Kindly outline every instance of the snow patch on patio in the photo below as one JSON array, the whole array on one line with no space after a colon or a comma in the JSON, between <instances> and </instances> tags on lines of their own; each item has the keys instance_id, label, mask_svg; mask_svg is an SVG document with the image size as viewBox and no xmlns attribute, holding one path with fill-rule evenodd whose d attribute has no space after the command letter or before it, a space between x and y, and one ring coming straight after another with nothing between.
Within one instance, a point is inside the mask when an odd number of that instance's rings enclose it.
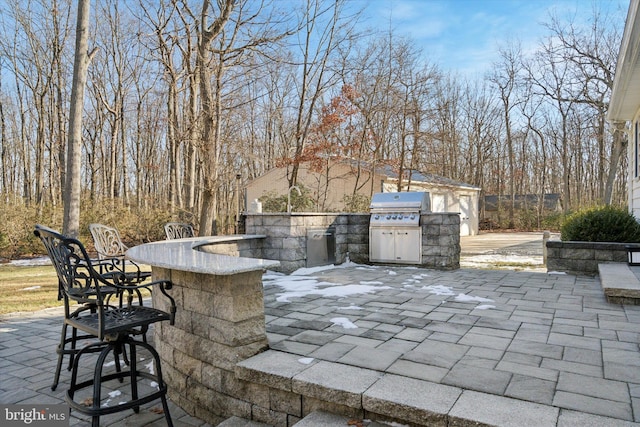
<instances>
[{"instance_id":1,"label":"snow patch on patio","mask_svg":"<svg viewBox=\"0 0 640 427\"><path fill-rule=\"evenodd\" d=\"M309 268L301 268L288 275L272 272L268 272L263 275L263 284L265 287L270 286L276 286L284 290L277 296L276 301L281 302L290 302L290 298L298 298L310 295L317 295L327 297L337 297L341 298L353 295L374 293L379 290L392 289L388 286L384 286L383 282L377 281L363 281L358 284L347 284L319 281L317 277L308 275L321 271L337 268L353 267L357 264L350 263L347 263L335 266L333 265Z\"/></svg>"},{"instance_id":2,"label":"snow patch on patio","mask_svg":"<svg viewBox=\"0 0 640 427\"><path fill-rule=\"evenodd\" d=\"M330 321L335 324L334 325L343 327L345 329L356 329L359 327L356 325L347 318L341 317L334 317L336 318L331 318Z\"/></svg>"},{"instance_id":3,"label":"snow patch on patio","mask_svg":"<svg viewBox=\"0 0 640 427\"><path fill-rule=\"evenodd\" d=\"M291 298L300 298L309 295L318 295L322 297L337 297L341 298L353 295L374 293L380 290L393 289L389 286L385 286L384 281L361 281L357 284L345 284L325 281L321 281L315 276L307 276L312 273L342 267L340 266L321 266L323 267L305 268L297 270L290 275L272 272L267 272L263 277L263 283L264 287L275 286L281 288L282 292L277 295L276 302L291 302ZM424 279L430 276L426 273L413 275L402 283L402 287L425 290L432 294L447 297L454 297L452 301L467 303L487 303L494 301L490 299L478 296L474 296L454 291L452 287L441 285L427 285L419 287ZM332 322L345 328L358 328L346 318L332 318ZM339 307L338 310L363 310L352 303L346 307ZM475 308L483 310L495 308L495 305L483 304ZM441 304L447 303L446 298Z\"/></svg>"},{"instance_id":4,"label":"snow patch on patio","mask_svg":"<svg viewBox=\"0 0 640 427\"><path fill-rule=\"evenodd\" d=\"M363 308L355 305L353 303L346 307L339 307L339 310L363 310Z\"/></svg>"},{"instance_id":5,"label":"snow patch on patio","mask_svg":"<svg viewBox=\"0 0 640 427\"><path fill-rule=\"evenodd\" d=\"M487 298L485 298L476 296L472 296L461 293L454 298L456 302L491 302L495 301Z\"/></svg>"},{"instance_id":6,"label":"snow patch on patio","mask_svg":"<svg viewBox=\"0 0 640 427\"><path fill-rule=\"evenodd\" d=\"M430 285L426 286L423 286L421 289L429 291L429 293L437 295L446 296L451 296L455 295L452 288L446 286L440 285Z\"/></svg>"}]
</instances>

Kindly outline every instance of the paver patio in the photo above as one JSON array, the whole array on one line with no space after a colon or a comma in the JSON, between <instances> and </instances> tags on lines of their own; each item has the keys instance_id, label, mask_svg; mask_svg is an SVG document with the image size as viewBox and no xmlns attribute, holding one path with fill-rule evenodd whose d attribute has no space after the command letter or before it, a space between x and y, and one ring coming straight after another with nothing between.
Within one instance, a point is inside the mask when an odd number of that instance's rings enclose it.
<instances>
[{"instance_id":1,"label":"paver patio","mask_svg":"<svg viewBox=\"0 0 640 427\"><path fill-rule=\"evenodd\" d=\"M500 417L500 402L534 407L546 415L538 420L546 425L634 425L640 421L640 306L607 304L598 278L543 273L461 269L447 272L396 266L350 266L312 272L306 279L317 288L291 297L286 288L296 277L265 274L265 303L268 337L272 350L314 359L313 369L303 374L310 377L325 364L359 368L364 372L386 374L385 381L376 383L366 396L374 402L385 395L385 388L399 387L394 378L410 379L426 391L438 384L465 391L449 411L449 417L474 409L477 423L513 426L513 421ZM64 370L57 392L50 391L61 317L60 310L45 310L33 314L5 316L0 319L0 403L61 403L69 374ZM121 413L105 418L104 425L126 423L133 426L162 425L162 415L143 409L140 414ZM173 418L178 426L205 424L171 405ZM348 293L350 286L372 287L371 293ZM74 417L71 425L83 425L84 421Z\"/></svg>"},{"instance_id":2,"label":"paver patio","mask_svg":"<svg viewBox=\"0 0 640 427\"><path fill-rule=\"evenodd\" d=\"M286 290L266 281L267 328L271 348L301 355L511 398L633 422L640 422L640 306L610 304L606 302L598 278L578 277L570 275L490 270L460 270L448 272L398 267L360 266L352 268L338 268L313 274L319 282L341 284L373 283L384 289L372 293L341 298L321 296L312 292L301 298L291 298L289 302L277 302L278 297L286 299ZM331 322L334 317L345 317L358 328L346 329Z\"/></svg>"}]
</instances>

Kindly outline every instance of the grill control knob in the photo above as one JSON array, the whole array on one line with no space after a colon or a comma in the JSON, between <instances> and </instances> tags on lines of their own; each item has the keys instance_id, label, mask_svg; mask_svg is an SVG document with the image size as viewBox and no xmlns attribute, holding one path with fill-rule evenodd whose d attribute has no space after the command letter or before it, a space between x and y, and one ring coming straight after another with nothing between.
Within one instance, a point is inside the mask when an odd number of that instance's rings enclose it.
<instances>
[{"instance_id":1,"label":"grill control knob","mask_svg":"<svg viewBox=\"0 0 640 427\"><path fill-rule=\"evenodd\" d=\"M375 216L374 214L374 219L377 220L381 217L380 216L376 214Z\"/></svg>"},{"instance_id":2,"label":"grill control knob","mask_svg":"<svg viewBox=\"0 0 640 427\"><path fill-rule=\"evenodd\" d=\"M386 218L387 220L391 219L391 215L387 215Z\"/></svg>"},{"instance_id":3,"label":"grill control knob","mask_svg":"<svg viewBox=\"0 0 640 427\"><path fill-rule=\"evenodd\" d=\"M413 214L411 214L409 218L410 219L412 220L415 219L415 215Z\"/></svg>"},{"instance_id":4,"label":"grill control knob","mask_svg":"<svg viewBox=\"0 0 640 427\"><path fill-rule=\"evenodd\" d=\"M392 217L394 220L397 219L397 215L393 215Z\"/></svg>"}]
</instances>

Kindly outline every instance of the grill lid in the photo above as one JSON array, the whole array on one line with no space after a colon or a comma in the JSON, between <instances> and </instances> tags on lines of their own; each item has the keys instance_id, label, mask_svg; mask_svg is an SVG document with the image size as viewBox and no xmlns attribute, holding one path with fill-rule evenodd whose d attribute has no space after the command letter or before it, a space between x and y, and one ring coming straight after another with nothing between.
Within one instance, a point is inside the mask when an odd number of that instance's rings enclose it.
<instances>
[{"instance_id":1,"label":"grill lid","mask_svg":"<svg viewBox=\"0 0 640 427\"><path fill-rule=\"evenodd\" d=\"M390 192L386 193L375 193L372 197L370 208L372 212L403 211L425 212L430 210L430 201L428 192Z\"/></svg>"}]
</instances>

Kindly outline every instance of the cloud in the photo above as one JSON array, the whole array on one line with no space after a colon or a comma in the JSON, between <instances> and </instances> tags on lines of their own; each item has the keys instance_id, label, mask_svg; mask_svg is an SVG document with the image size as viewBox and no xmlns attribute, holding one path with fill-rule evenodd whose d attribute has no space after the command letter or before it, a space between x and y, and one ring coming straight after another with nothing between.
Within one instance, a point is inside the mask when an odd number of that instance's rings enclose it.
<instances>
[{"instance_id":1,"label":"cloud","mask_svg":"<svg viewBox=\"0 0 640 427\"><path fill-rule=\"evenodd\" d=\"M544 0L526 1L504 0L401 0L367 1L361 0L360 5L365 6L365 13L370 17L370 24L382 31L386 31L391 28L396 36L408 37L415 41L416 47L422 50L432 63L436 64L445 71L459 72L468 75L472 74L481 75L490 69L493 63L499 59L499 46L510 40L516 40L520 42L523 52L530 52L535 50L543 37L548 36L548 29L541 24L550 20L551 13L556 14L562 19L574 18L576 22L587 23L592 13L592 6L585 6L584 0ZM623 0L602 0L597 6L621 15L620 19L623 25L627 2Z\"/></svg>"}]
</instances>

